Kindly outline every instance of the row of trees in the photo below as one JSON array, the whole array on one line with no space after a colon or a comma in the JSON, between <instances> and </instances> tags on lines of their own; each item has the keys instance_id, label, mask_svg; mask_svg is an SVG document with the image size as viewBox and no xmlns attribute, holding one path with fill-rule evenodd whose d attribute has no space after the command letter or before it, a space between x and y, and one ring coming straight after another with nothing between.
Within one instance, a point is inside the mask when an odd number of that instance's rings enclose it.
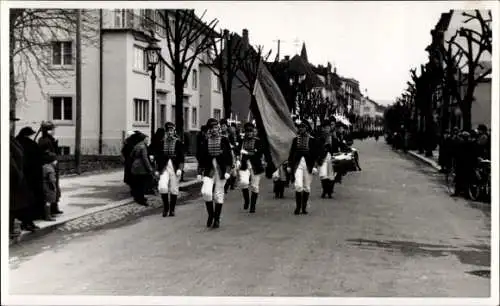
<instances>
[{"instance_id":1,"label":"row of trees","mask_svg":"<svg viewBox=\"0 0 500 306\"><path fill-rule=\"evenodd\" d=\"M460 13L464 17L463 26L458 29L449 40L445 40L445 33L453 14L460 14L453 11L445 13L435 29L431 31L432 43L425 49L429 54L429 61L420 67L420 75L415 68L410 71L411 80L408 84L408 88L386 112L386 128L390 131L396 131L402 124L409 133L414 136L414 142L420 151L430 156L436 144L437 136L449 128L450 115L450 106L454 101L460 109L462 116L464 130L471 130L471 111L474 100L474 94L478 84L491 73L491 65L485 67L481 60L487 52L491 55L492 49L491 11L482 11L476 10L472 13L467 11Z\"/></svg>"},{"instance_id":2,"label":"row of trees","mask_svg":"<svg viewBox=\"0 0 500 306\"><path fill-rule=\"evenodd\" d=\"M204 21L205 11L201 17L196 16L194 10L178 9L156 10L147 10L146 14L136 14L131 10L127 10L127 18L136 19L146 32L162 29L165 34L167 42L166 58L161 58L166 67L174 74L177 132L183 136L183 102L184 88L196 60L200 60L210 68L219 79L223 98L225 119L231 117L231 92L235 79L252 94L260 60L268 57L271 53L264 54L262 45L255 48L243 41L239 35L228 30L216 31L218 20ZM23 90L28 76L33 76L44 95L44 86L52 82L62 82L70 76L74 76L74 72L51 69L51 41L63 41L77 36L77 25L76 10L66 9L10 9L10 47L9 51L10 85L10 109L15 115L16 105L25 94ZM99 47L99 40L103 22L103 13L96 10L81 10L81 18L79 24L82 44ZM72 64L75 58L64 59ZM156 38L149 36L151 42Z\"/></svg>"}]
</instances>

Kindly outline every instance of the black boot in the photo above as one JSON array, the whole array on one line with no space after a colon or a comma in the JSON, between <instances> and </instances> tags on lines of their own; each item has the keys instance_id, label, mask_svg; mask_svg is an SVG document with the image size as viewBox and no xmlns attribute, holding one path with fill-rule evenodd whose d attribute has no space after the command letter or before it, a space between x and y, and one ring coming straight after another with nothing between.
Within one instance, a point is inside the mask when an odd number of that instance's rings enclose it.
<instances>
[{"instance_id":1,"label":"black boot","mask_svg":"<svg viewBox=\"0 0 500 306\"><path fill-rule=\"evenodd\" d=\"M222 204L216 203L215 206L214 217L213 228L219 228L220 224L220 217L222 208Z\"/></svg>"},{"instance_id":2,"label":"black boot","mask_svg":"<svg viewBox=\"0 0 500 306\"><path fill-rule=\"evenodd\" d=\"M307 209L306 211L309 195L309 193L307 192L303 192L302 195L303 196L302 199L302 214L308 214Z\"/></svg>"},{"instance_id":3,"label":"black boot","mask_svg":"<svg viewBox=\"0 0 500 306\"><path fill-rule=\"evenodd\" d=\"M244 188L246 189L242 189L242 191L244 202L244 208L245 210L249 208L250 201L249 190L248 188Z\"/></svg>"},{"instance_id":4,"label":"black boot","mask_svg":"<svg viewBox=\"0 0 500 306\"><path fill-rule=\"evenodd\" d=\"M61 214L64 212L60 210L59 211L58 202L54 202L56 203L52 203L50 204L51 214L53 215L57 214Z\"/></svg>"},{"instance_id":5,"label":"black boot","mask_svg":"<svg viewBox=\"0 0 500 306\"><path fill-rule=\"evenodd\" d=\"M325 198L328 191L328 181L326 179L322 179L324 180L321 180L322 191L321 198Z\"/></svg>"},{"instance_id":6,"label":"black boot","mask_svg":"<svg viewBox=\"0 0 500 306\"><path fill-rule=\"evenodd\" d=\"M44 220L47 221L55 221L55 220L52 216L50 206L48 205L47 204L44 208Z\"/></svg>"},{"instance_id":7,"label":"black boot","mask_svg":"<svg viewBox=\"0 0 500 306\"><path fill-rule=\"evenodd\" d=\"M175 208L178 196L176 195L171 194L170 197L170 203L169 216L175 216Z\"/></svg>"},{"instance_id":8,"label":"black boot","mask_svg":"<svg viewBox=\"0 0 500 306\"><path fill-rule=\"evenodd\" d=\"M296 208L294 212L295 215L299 215L302 203L302 192L296 192Z\"/></svg>"},{"instance_id":9,"label":"black boot","mask_svg":"<svg viewBox=\"0 0 500 306\"><path fill-rule=\"evenodd\" d=\"M208 217L206 225L207 227L211 227L214 219L214 206L212 201L208 202L206 202L206 208L208 215Z\"/></svg>"},{"instance_id":10,"label":"black boot","mask_svg":"<svg viewBox=\"0 0 500 306\"><path fill-rule=\"evenodd\" d=\"M334 191L334 182L333 180L329 180L327 181L328 187L328 197L331 198L332 198L332 195Z\"/></svg>"},{"instance_id":11,"label":"black boot","mask_svg":"<svg viewBox=\"0 0 500 306\"><path fill-rule=\"evenodd\" d=\"M166 217L169 211L170 207L169 202L169 198L168 194L161 194L161 196L163 203L163 210L162 217Z\"/></svg>"},{"instance_id":12,"label":"black boot","mask_svg":"<svg viewBox=\"0 0 500 306\"><path fill-rule=\"evenodd\" d=\"M224 190L225 194L227 194L230 186L230 184L229 180L227 180L224 186Z\"/></svg>"},{"instance_id":13,"label":"black boot","mask_svg":"<svg viewBox=\"0 0 500 306\"><path fill-rule=\"evenodd\" d=\"M258 193L252 192L251 197L250 209L250 213L255 213L257 199L258 197Z\"/></svg>"}]
</instances>

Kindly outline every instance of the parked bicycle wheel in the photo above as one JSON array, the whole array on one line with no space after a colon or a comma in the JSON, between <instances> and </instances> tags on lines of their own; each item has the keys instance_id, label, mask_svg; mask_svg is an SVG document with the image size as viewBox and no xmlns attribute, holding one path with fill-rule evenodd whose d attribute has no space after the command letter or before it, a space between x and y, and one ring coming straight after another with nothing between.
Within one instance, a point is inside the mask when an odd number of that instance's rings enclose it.
<instances>
[{"instance_id":1,"label":"parked bicycle wheel","mask_svg":"<svg viewBox=\"0 0 500 306\"><path fill-rule=\"evenodd\" d=\"M456 169L452 168L448 171L447 170L446 177L445 175L447 189L449 194L452 195L456 194L456 188L455 184L456 176L455 170Z\"/></svg>"},{"instance_id":2,"label":"parked bicycle wheel","mask_svg":"<svg viewBox=\"0 0 500 306\"><path fill-rule=\"evenodd\" d=\"M481 197L483 192L483 187L481 181L481 174L476 170L469 184L468 189L468 194L470 199L474 201L478 201Z\"/></svg>"}]
</instances>

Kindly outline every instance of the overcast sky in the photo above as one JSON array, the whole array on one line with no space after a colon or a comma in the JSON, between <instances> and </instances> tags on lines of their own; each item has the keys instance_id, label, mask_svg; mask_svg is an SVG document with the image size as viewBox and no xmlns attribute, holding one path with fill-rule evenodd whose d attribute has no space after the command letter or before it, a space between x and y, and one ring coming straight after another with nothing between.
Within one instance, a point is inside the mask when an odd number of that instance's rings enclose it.
<instances>
[{"instance_id":1,"label":"overcast sky","mask_svg":"<svg viewBox=\"0 0 500 306\"><path fill-rule=\"evenodd\" d=\"M426 62L427 54L424 49L431 41L430 31L437 23L441 14L452 8L460 8L464 4L448 2L350 2L309 1L305 2L221 2L213 2L183 2L182 7L194 8L198 15L207 10L204 20L208 21L216 17L221 27L240 34L245 27L249 30L250 42L255 45L264 45L266 50L273 49L272 59L276 56L277 40L282 40L280 56L299 54L302 41L306 43L309 60L314 64L326 65L328 61L337 67L337 74L358 79L363 95L366 89L369 97L384 104L389 104L407 88L406 82L410 79L409 69Z\"/></svg>"}]
</instances>

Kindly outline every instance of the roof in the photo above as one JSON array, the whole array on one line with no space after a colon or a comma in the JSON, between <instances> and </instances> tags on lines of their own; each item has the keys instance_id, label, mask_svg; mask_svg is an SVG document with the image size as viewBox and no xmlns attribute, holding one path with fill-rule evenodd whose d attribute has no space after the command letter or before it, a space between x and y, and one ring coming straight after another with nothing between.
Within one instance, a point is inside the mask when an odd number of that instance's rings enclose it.
<instances>
[{"instance_id":1,"label":"roof","mask_svg":"<svg viewBox=\"0 0 500 306\"><path fill-rule=\"evenodd\" d=\"M301 56L297 55L295 55L289 62L289 68L288 66L289 71L293 74L301 74L306 75L306 80L307 78L310 82L311 80L311 85L315 87L324 86L324 84L314 72L312 68L314 66L309 63L304 61L304 60Z\"/></svg>"}]
</instances>

